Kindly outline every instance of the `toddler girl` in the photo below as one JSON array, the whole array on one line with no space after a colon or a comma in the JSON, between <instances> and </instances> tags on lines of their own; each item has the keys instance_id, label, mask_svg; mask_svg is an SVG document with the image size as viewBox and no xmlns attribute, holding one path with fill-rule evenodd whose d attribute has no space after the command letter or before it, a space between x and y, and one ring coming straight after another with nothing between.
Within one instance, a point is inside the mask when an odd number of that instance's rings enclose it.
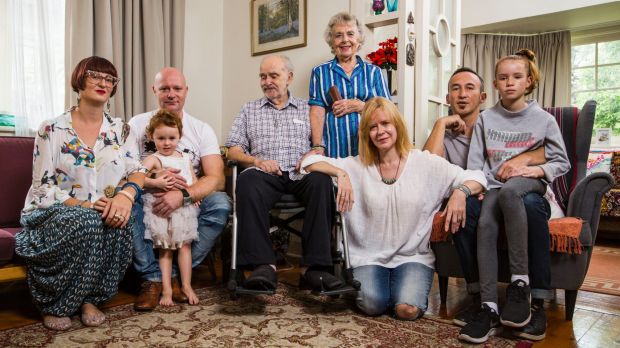
<instances>
[{"instance_id":1,"label":"toddler girl","mask_svg":"<svg viewBox=\"0 0 620 348\"><path fill-rule=\"evenodd\" d=\"M182 290L188 298L190 304L198 304L198 299L191 286L192 259L191 252L191 242L198 239L197 230L197 217L200 209L195 205L182 206L173 211L167 219L153 214L153 205L156 199L152 194L145 194L143 198L144 202L144 220L146 228L145 239L152 239L154 248L159 248L159 261L162 277L162 296L160 300L160 305L167 306L173 306L171 279L173 252L178 249L178 264L181 278ZM188 185L194 183L197 179L192 167L190 158L187 154L178 152L177 146L182 134L182 121L166 110L161 110L151 118L147 131L148 136L154 141L157 151L143 160L143 165L154 173L170 168L178 169ZM165 174L153 179L147 178L144 186L167 191L174 187L174 178Z\"/></svg>"}]
</instances>

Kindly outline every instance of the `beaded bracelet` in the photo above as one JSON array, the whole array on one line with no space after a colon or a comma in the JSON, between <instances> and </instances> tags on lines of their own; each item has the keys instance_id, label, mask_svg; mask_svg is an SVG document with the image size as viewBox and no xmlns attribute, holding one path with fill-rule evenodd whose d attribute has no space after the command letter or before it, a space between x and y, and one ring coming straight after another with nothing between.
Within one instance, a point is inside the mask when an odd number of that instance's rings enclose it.
<instances>
[{"instance_id":1,"label":"beaded bracelet","mask_svg":"<svg viewBox=\"0 0 620 348\"><path fill-rule=\"evenodd\" d=\"M131 187L136 191L136 195L134 198L134 200L136 200L140 198L142 193L142 190L139 185L133 182L127 182L122 186L121 190L123 190L127 187Z\"/></svg>"},{"instance_id":2,"label":"beaded bracelet","mask_svg":"<svg viewBox=\"0 0 620 348\"><path fill-rule=\"evenodd\" d=\"M461 191L466 195L466 198L470 197L471 195L472 194L470 189L466 185L462 184L459 185L454 188Z\"/></svg>"},{"instance_id":3,"label":"beaded bracelet","mask_svg":"<svg viewBox=\"0 0 620 348\"><path fill-rule=\"evenodd\" d=\"M322 149L324 151L326 150L326 146L321 144L316 144L318 145L314 145L311 147L311 151L312 150Z\"/></svg>"}]
</instances>

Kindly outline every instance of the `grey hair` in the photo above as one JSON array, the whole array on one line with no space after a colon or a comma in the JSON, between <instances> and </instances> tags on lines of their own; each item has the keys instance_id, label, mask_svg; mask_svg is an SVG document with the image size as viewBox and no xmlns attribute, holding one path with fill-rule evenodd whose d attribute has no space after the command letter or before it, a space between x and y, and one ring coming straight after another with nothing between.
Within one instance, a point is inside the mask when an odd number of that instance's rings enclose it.
<instances>
[{"instance_id":1,"label":"grey hair","mask_svg":"<svg viewBox=\"0 0 620 348\"><path fill-rule=\"evenodd\" d=\"M339 24L350 24L354 23L358 30L359 36L359 41L360 49L365 40L365 37L362 25L361 25L356 16L346 12L340 12L331 17L329 21L326 29L324 33L324 38L327 43L331 49L332 53L335 53L332 46L333 42L333 27Z\"/></svg>"},{"instance_id":2,"label":"grey hair","mask_svg":"<svg viewBox=\"0 0 620 348\"><path fill-rule=\"evenodd\" d=\"M261 61L261 65L263 64L265 60L271 57L277 57L283 62L286 69L290 72L294 72L294 66L291 60L288 56L280 54L272 54L264 57Z\"/></svg>"}]
</instances>

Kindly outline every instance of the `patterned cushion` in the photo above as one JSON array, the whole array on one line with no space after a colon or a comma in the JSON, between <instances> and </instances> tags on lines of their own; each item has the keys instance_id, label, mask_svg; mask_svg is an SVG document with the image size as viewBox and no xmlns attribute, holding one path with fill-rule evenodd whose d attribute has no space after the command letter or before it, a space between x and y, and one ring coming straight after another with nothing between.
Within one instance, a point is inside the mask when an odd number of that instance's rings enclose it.
<instances>
[{"instance_id":1,"label":"patterned cushion","mask_svg":"<svg viewBox=\"0 0 620 348\"><path fill-rule=\"evenodd\" d=\"M576 143L577 122L579 117L579 109L575 107L547 107L543 109L554 116L562 133L568 156L571 163L571 170L563 176L556 179L552 184L552 188L559 204L565 214L566 212L570 194L576 185L576 181L578 176L577 172L578 168L577 164Z\"/></svg>"}]
</instances>

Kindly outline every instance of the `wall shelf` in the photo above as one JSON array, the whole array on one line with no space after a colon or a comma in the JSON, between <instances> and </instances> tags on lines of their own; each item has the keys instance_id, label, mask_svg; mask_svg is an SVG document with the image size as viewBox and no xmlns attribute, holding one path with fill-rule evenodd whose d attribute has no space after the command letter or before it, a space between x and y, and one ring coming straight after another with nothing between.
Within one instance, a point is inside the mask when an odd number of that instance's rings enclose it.
<instances>
[{"instance_id":1,"label":"wall shelf","mask_svg":"<svg viewBox=\"0 0 620 348\"><path fill-rule=\"evenodd\" d=\"M365 25L370 28L374 28L381 27L389 25L398 24L398 11L390 12L386 12L379 15L370 15L365 18Z\"/></svg>"}]
</instances>

